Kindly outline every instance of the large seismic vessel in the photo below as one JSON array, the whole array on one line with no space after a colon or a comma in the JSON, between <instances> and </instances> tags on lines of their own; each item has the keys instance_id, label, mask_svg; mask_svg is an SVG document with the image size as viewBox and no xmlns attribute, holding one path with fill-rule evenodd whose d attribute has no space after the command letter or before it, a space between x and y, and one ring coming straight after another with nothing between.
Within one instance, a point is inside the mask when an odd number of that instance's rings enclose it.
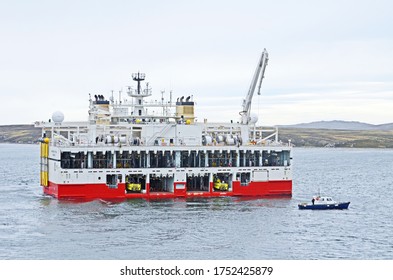
<instances>
[{"instance_id":1,"label":"large seismic vessel","mask_svg":"<svg viewBox=\"0 0 393 280\"><path fill-rule=\"evenodd\" d=\"M129 101L123 100L114 101L113 96L108 101L101 95L90 96L89 117L88 122L63 122L64 116L59 112L54 113L50 122L36 122L36 126L42 128L43 134L41 141L41 183L44 193L60 199L93 199L162 198L190 197L241 196L271 196L283 195L292 196L291 144L278 142L278 128L262 128L256 124L257 118L250 113L252 98L257 86L259 94L269 54L264 50L259 61L248 93L242 105L241 118L239 122L222 123L198 122L194 115L194 102L192 96L178 98L172 103L172 92L169 101L163 100L151 102L144 100L152 94L149 85L142 87L141 83L146 78L142 72L131 75L137 86L135 90L128 88Z\"/></svg>"}]
</instances>

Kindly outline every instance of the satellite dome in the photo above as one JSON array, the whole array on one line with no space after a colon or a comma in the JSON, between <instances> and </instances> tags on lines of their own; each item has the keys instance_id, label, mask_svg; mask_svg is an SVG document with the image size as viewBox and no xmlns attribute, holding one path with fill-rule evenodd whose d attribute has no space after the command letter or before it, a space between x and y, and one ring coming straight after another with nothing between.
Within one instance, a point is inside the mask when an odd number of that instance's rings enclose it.
<instances>
[{"instance_id":1,"label":"satellite dome","mask_svg":"<svg viewBox=\"0 0 393 280\"><path fill-rule=\"evenodd\" d=\"M258 115L254 113L253 112L250 116L250 123L252 124L256 124L258 121Z\"/></svg>"},{"instance_id":2,"label":"satellite dome","mask_svg":"<svg viewBox=\"0 0 393 280\"><path fill-rule=\"evenodd\" d=\"M52 120L56 123L62 123L64 119L64 114L62 112L58 111L57 111L53 113L52 116Z\"/></svg>"}]
</instances>

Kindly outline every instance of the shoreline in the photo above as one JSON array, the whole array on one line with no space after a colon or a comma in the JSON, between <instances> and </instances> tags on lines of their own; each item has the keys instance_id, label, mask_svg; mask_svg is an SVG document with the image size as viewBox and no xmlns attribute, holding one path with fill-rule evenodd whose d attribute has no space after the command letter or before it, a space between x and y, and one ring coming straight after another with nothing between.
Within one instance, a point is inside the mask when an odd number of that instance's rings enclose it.
<instances>
[{"instance_id":1,"label":"shoreline","mask_svg":"<svg viewBox=\"0 0 393 280\"><path fill-rule=\"evenodd\" d=\"M290 140L294 147L308 147L341 148L376 148L380 149L389 148L393 148L393 130L350 130L297 128L283 128L282 126L279 130L279 139L283 142L287 142ZM34 125L0 125L0 143L21 144L36 144L41 136L41 128L35 128Z\"/></svg>"}]
</instances>

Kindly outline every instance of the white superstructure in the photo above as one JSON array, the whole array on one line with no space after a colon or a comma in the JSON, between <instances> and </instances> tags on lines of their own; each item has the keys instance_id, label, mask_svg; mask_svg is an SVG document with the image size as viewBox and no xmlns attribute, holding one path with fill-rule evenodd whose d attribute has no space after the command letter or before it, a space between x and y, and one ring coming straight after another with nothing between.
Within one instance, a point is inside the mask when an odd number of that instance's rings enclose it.
<instances>
[{"instance_id":1,"label":"white superstructure","mask_svg":"<svg viewBox=\"0 0 393 280\"><path fill-rule=\"evenodd\" d=\"M257 125L257 119L250 114L252 99L258 80L260 89L268 59L268 53L264 50L258 63L250 89L243 103L240 123L219 123L197 122L194 113L194 104L193 96L180 96L173 103L171 91L169 100L164 100L163 93L160 101L150 102L146 100L152 93L148 84L143 89L141 83L146 78L143 73L132 74L133 80L137 82L137 87L134 91L129 87L128 94L133 100L114 100L113 96L108 100L102 95L90 96L88 122L63 123L64 116L59 112L55 113L52 122L37 122L35 126L42 127L43 133L41 152L41 180L45 193L61 198L75 197L92 198L173 197L239 195L292 195L291 145L279 142L277 128L264 128Z\"/></svg>"}]
</instances>

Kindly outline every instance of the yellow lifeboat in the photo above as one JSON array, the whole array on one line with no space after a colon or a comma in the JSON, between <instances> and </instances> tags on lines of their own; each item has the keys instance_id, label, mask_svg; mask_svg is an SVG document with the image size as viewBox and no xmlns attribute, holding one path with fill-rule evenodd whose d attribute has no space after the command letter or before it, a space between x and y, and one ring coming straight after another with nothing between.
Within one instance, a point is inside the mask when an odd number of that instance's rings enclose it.
<instances>
[{"instance_id":1,"label":"yellow lifeboat","mask_svg":"<svg viewBox=\"0 0 393 280\"><path fill-rule=\"evenodd\" d=\"M128 183L127 182L126 187L128 191L136 192L140 192L141 190L141 184L137 183Z\"/></svg>"},{"instance_id":2,"label":"yellow lifeboat","mask_svg":"<svg viewBox=\"0 0 393 280\"><path fill-rule=\"evenodd\" d=\"M228 183L223 182L222 183L220 179L216 179L214 182L214 186L213 184L214 189L222 191L227 191L228 189Z\"/></svg>"}]
</instances>

